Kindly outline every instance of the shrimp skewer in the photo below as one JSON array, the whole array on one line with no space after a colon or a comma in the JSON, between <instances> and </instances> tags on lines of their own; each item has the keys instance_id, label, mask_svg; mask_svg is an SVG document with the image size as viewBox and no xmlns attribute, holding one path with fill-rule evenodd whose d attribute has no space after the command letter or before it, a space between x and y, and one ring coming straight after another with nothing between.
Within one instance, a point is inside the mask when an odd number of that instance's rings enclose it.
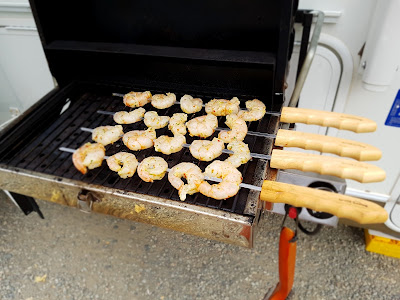
<instances>
[{"instance_id":1,"label":"shrimp skewer","mask_svg":"<svg viewBox=\"0 0 400 300\"><path fill-rule=\"evenodd\" d=\"M105 156L105 148L102 144L98 143L86 143L74 152L72 158L74 166L83 174L87 174L87 168L92 169L100 167Z\"/></svg>"},{"instance_id":2,"label":"shrimp skewer","mask_svg":"<svg viewBox=\"0 0 400 300\"><path fill-rule=\"evenodd\" d=\"M204 180L204 175L201 169L196 165L192 163L183 162L176 165L170 170L168 175L168 179L172 186L178 190L179 197L182 201L186 200L186 196L187 194L191 195L199 191L199 186ZM182 181L181 177L186 178L187 184Z\"/></svg>"},{"instance_id":3,"label":"shrimp skewer","mask_svg":"<svg viewBox=\"0 0 400 300\"><path fill-rule=\"evenodd\" d=\"M218 136L218 137L226 143L229 143L233 141L243 141L247 134L248 129L245 121L237 116L238 115L231 114L233 115L227 115L225 124L232 129L230 130L232 131L221 131Z\"/></svg>"},{"instance_id":4,"label":"shrimp skewer","mask_svg":"<svg viewBox=\"0 0 400 300\"><path fill-rule=\"evenodd\" d=\"M192 96L185 94L187 95L182 96L179 103L182 110L184 112L188 114L190 114L198 112L202 109L203 105L203 103L202 99L198 98L193 98Z\"/></svg>"},{"instance_id":5,"label":"shrimp skewer","mask_svg":"<svg viewBox=\"0 0 400 300\"><path fill-rule=\"evenodd\" d=\"M186 140L185 136L181 134L178 134L173 137L170 137L165 135L161 136L154 140L154 143L155 151L164 153L165 154L169 155L169 154L178 152L182 150L183 146L186 142Z\"/></svg>"},{"instance_id":6,"label":"shrimp skewer","mask_svg":"<svg viewBox=\"0 0 400 300\"><path fill-rule=\"evenodd\" d=\"M192 119L186 123L186 126L189 132L190 136L196 136L203 137L203 138L211 136L214 132L218 125L218 121L217 117L211 114L207 114L207 115L202 116Z\"/></svg>"},{"instance_id":7,"label":"shrimp skewer","mask_svg":"<svg viewBox=\"0 0 400 300\"><path fill-rule=\"evenodd\" d=\"M187 131L186 130L186 126L187 116L188 118L187 114L183 113L175 113L170 119L169 123L168 128L174 135L178 134L185 135Z\"/></svg>"},{"instance_id":8,"label":"shrimp skewer","mask_svg":"<svg viewBox=\"0 0 400 300\"><path fill-rule=\"evenodd\" d=\"M218 200L226 199L236 195L239 190L242 179L242 174L233 166L227 162L216 160L206 167L205 172L205 176L214 177L222 179L221 183L211 185L206 181L202 182L199 187L199 191L204 195Z\"/></svg>"},{"instance_id":9,"label":"shrimp skewer","mask_svg":"<svg viewBox=\"0 0 400 300\"><path fill-rule=\"evenodd\" d=\"M167 93L165 94L157 94L152 96L151 100L151 104L156 108L160 109L164 109L169 107L173 105L176 101L176 95L173 93Z\"/></svg>"},{"instance_id":10,"label":"shrimp skewer","mask_svg":"<svg viewBox=\"0 0 400 300\"><path fill-rule=\"evenodd\" d=\"M96 142L101 144L105 146L109 144L111 144L119 140L124 133L123 134L123 129L121 125L117 125L113 126L101 126L94 129L93 130L92 135L92 139Z\"/></svg>"},{"instance_id":11,"label":"shrimp skewer","mask_svg":"<svg viewBox=\"0 0 400 300\"><path fill-rule=\"evenodd\" d=\"M171 117L165 116L159 116L157 112L153 111L149 111L144 114L144 122L147 127L151 127L155 129L159 129L164 127L168 125L170 118Z\"/></svg>"},{"instance_id":12,"label":"shrimp skewer","mask_svg":"<svg viewBox=\"0 0 400 300\"><path fill-rule=\"evenodd\" d=\"M140 108L134 110L130 112L124 111L122 111L116 112L113 116L114 121L119 124L132 124L142 120L144 116L145 112L145 109L140 107Z\"/></svg>"},{"instance_id":13,"label":"shrimp skewer","mask_svg":"<svg viewBox=\"0 0 400 300\"><path fill-rule=\"evenodd\" d=\"M118 172L119 176L124 179L130 177L132 177L136 171L138 164L138 162L134 154L129 153L125 152L119 152L107 158L106 162L109 167L112 171Z\"/></svg>"},{"instance_id":14,"label":"shrimp skewer","mask_svg":"<svg viewBox=\"0 0 400 300\"><path fill-rule=\"evenodd\" d=\"M148 182L152 182L155 180L161 180L164 176L166 173L168 169L168 165L166 161L162 158L160 157L151 156L144 159L140 164L137 170L137 172L140 178L144 181Z\"/></svg>"},{"instance_id":15,"label":"shrimp skewer","mask_svg":"<svg viewBox=\"0 0 400 300\"><path fill-rule=\"evenodd\" d=\"M151 147L154 145L154 141L156 138L156 133L154 128L149 128L146 130L140 130L130 131L124 134L123 139L123 143L131 150L136 151L146 149Z\"/></svg>"},{"instance_id":16,"label":"shrimp skewer","mask_svg":"<svg viewBox=\"0 0 400 300\"><path fill-rule=\"evenodd\" d=\"M214 99L208 102L205 106L205 110L207 114L212 114L216 116L226 116L232 114L237 114L239 110L240 100L236 97L234 97L230 100L222 99Z\"/></svg>"},{"instance_id":17,"label":"shrimp skewer","mask_svg":"<svg viewBox=\"0 0 400 300\"><path fill-rule=\"evenodd\" d=\"M131 92L123 96L123 101L126 106L135 108L136 107L140 107L145 105L150 102L150 99L152 96L150 91L146 91L144 92Z\"/></svg>"}]
</instances>

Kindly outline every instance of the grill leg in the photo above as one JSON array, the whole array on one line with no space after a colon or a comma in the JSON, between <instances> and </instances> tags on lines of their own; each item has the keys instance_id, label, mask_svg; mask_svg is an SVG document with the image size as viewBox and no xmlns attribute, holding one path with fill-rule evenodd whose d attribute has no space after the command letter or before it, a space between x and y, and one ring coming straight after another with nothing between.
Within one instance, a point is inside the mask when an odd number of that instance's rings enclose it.
<instances>
[{"instance_id":1,"label":"grill leg","mask_svg":"<svg viewBox=\"0 0 400 300\"><path fill-rule=\"evenodd\" d=\"M293 286L295 269L296 251L296 242L291 241L295 236L295 232L290 229L284 226L281 231L280 237L279 248L279 282L276 287L270 295L269 292L263 300L282 300L287 299L291 291Z\"/></svg>"},{"instance_id":2,"label":"grill leg","mask_svg":"<svg viewBox=\"0 0 400 300\"><path fill-rule=\"evenodd\" d=\"M12 201L15 204L23 211L25 215L29 215L33 211L37 212L40 217L40 218L44 219L44 217L38 205L34 199L34 198L27 196L11 192L4 190L6 194Z\"/></svg>"}]
</instances>

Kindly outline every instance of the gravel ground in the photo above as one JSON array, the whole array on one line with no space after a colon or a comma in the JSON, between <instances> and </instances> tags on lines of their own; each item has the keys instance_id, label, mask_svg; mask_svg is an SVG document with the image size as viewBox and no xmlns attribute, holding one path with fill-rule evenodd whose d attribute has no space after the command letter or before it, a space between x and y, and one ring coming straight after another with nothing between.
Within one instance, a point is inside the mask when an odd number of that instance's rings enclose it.
<instances>
[{"instance_id":1,"label":"gravel ground","mask_svg":"<svg viewBox=\"0 0 400 300\"><path fill-rule=\"evenodd\" d=\"M259 227L255 249L246 249L133 222L96 214L85 214L74 209L43 201L37 201L46 219L42 221L35 212L26 217L0 193L0 299L161 299L262 299L264 294L277 283L277 274L278 239L281 216L267 215ZM297 249L296 274L293 293L289 299L400 299L400 260L366 252L362 230L342 225L337 228L325 228L315 238L301 234Z\"/></svg>"}]
</instances>

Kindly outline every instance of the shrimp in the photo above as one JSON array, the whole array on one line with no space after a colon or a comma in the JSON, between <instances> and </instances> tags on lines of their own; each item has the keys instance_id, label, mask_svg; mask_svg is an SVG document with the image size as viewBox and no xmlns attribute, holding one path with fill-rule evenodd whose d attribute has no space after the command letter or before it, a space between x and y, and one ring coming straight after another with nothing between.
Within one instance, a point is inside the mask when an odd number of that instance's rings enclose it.
<instances>
[{"instance_id":1,"label":"shrimp","mask_svg":"<svg viewBox=\"0 0 400 300\"><path fill-rule=\"evenodd\" d=\"M126 179L124 178L132 177L136 171L138 164L138 162L134 154L129 153L125 152L120 152L113 155L106 160L109 167L112 171L118 172L118 173L120 177Z\"/></svg>"},{"instance_id":2,"label":"shrimp","mask_svg":"<svg viewBox=\"0 0 400 300\"><path fill-rule=\"evenodd\" d=\"M198 136L204 138L211 136L214 132L218 125L218 121L217 117L211 114L206 114L208 115L201 116L193 119L187 122L186 125L189 132L190 136Z\"/></svg>"},{"instance_id":3,"label":"shrimp","mask_svg":"<svg viewBox=\"0 0 400 300\"><path fill-rule=\"evenodd\" d=\"M255 121L259 120L265 115L266 111L266 107L264 103L257 99L252 100L246 101L246 107L249 111L242 110L238 112L238 116L244 120L247 121Z\"/></svg>"},{"instance_id":4,"label":"shrimp","mask_svg":"<svg viewBox=\"0 0 400 300\"><path fill-rule=\"evenodd\" d=\"M157 112L153 111L149 111L144 114L144 122L146 126L151 127L155 129L159 129L165 127L169 123L170 117L166 116L159 116Z\"/></svg>"},{"instance_id":5,"label":"shrimp","mask_svg":"<svg viewBox=\"0 0 400 300\"><path fill-rule=\"evenodd\" d=\"M122 111L116 112L113 117L114 121L119 124L130 124L135 123L143 119L146 110L143 108L138 108L130 112L124 111Z\"/></svg>"},{"instance_id":6,"label":"shrimp","mask_svg":"<svg viewBox=\"0 0 400 300\"><path fill-rule=\"evenodd\" d=\"M160 109L164 109L169 107L173 105L176 101L176 95L173 93L166 93L165 95L163 94L157 94L152 96L151 100L151 104L156 108Z\"/></svg>"},{"instance_id":7,"label":"shrimp","mask_svg":"<svg viewBox=\"0 0 400 300\"><path fill-rule=\"evenodd\" d=\"M95 142L100 143L104 145L112 144L120 139L124 133L121 125L117 125L113 126L101 126L94 129L92 133L92 138Z\"/></svg>"},{"instance_id":8,"label":"shrimp","mask_svg":"<svg viewBox=\"0 0 400 300\"><path fill-rule=\"evenodd\" d=\"M231 163L234 167L238 168L241 164L244 164L248 162L251 158L250 151L248 146L246 143L239 141L233 141L227 145L227 149L233 151L234 153L228 158L224 161Z\"/></svg>"},{"instance_id":9,"label":"shrimp","mask_svg":"<svg viewBox=\"0 0 400 300\"><path fill-rule=\"evenodd\" d=\"M204 161L210 161L214 159L222 154L222 151L225 147L223 141L217 138L215 138L211 141L207 140L197 140L193 141L189 148L190 152L191 152L192 156L199 160Z\"/></svg>"},{"instance_id":10,"label":"shrimp","mask_svg":"<svg viewBox=\"0 0 400 300\"><path fill-rule=\"evenodd\" d=\"M202 108L203 103L202 99L198 98L193 98L192 96L188 95L184 95L180 100L180 104L182 111L188 114L199 112Z\"/></svg>"},{"instance_id":11,"label":"shrimp","mask_svg":"<svg viewBox=\"0 0 400 300\"><path fill-rule=\"evenodd\" d=\"M187 194L191 195L198 192L198 188L200 184L204 181L204 175L201 169L196 165L192 163L183 162L176 165L171 169L168 175L168 179L172 186L178 190L179 197L182 201L186 200L186 196ZM182 181L181 177L186 178L187 184Z\"/></svg>"},{"instance_id":12,"label":"shrimp","mask_svg":"<svg viewBox=\"0 0 400 300\"><path fill-rule=\"evenodd\" d=\"M102 144L96 143L86 143L74 152L72 158L74 166L83 174L87 174L87 168L92 169L102 166L101 165L105 155L105 148Z\"/></svg>"},{"instance_id":13,"label":"shrimp","mask_svg":"<svg viewBox=\"0 0 400 300\"><path fill-rule=\"evenodd\" d=\"M229 163L222 161L216 160L206 167L205 172L205 176L218 178L222 179L222 183L210 185L206 180L202 182L199 187L199 191L204 195L215 199L220 200L226 199L236 195L239 190L239 186L242 181L242 174L233 166Z\"/></svg>"},{"instance_id":14,"label":"shrimp","mask_svg":"<svg viewBox=\"0 0 400 300\"><path fill-rule=\"evenodd\" d=\"M186 140L185 136L181 134L178 134L173 137L170 137L165 135L161 136L154 140L154 143L155 151L160 152L161 152L168 155L172 153L178 152L182 150L183 146L186 142Z\"/></svg>"},{"instance_id":15,"label":"shrimp","mask_svg":"<svg viewBox=\"0 0 400 300\"><path fill-rule=\"evenodd\" d=\"M245 121L237 116L238 115L231 114L233 115L227 115L225 124L232 130L228 131L221 131L218 136L218 137L226 143L229 143L233 141L243 141L247 134L248 129Z\"/></svg>"},{"instance_id":16,"label":"shrimp","mask_svg":"<svg viewBox=\"0 0 400 300\"><path fill-rule=\"evenodd\" d=\"M144 181L148 182L152 182L155 180L161 180L164 176L167 171L168 167L167 163L163 158L159 157L152 156L144 159L139 165L137 172L140 178Z\"/></svg>"},{"instance_id":17,"label":"shrimp","mask_svg":"<svg viewBox=\"0 0 400 300\"><path fill-rule=\"evenodd\" d=\"M145 105L150 102L152 95L150 91L147 91L143 92L131 92L127 94L124 95L123 100L123 101L126 106L135 108L136 107L140 107Z\"/></svg>"},{"instance_id":18,"label":"shrimp","mask_svg":"<svg viewBox=\"0 0 400 300\"><path fill-rule=\"evenodd\" d=\"M176 134L180 134L185 135L186 133L186 128L187 114L183 113L175 113L170 119L168 127L174 135Z\"/></svg>"},{"instance_id":19,"label":"shrimp","mask_svg":"<svg viewBox=\"0 0 400 300\"><path fill-rule=\"evenodd\" d=\"M231 114L237 114L239 110L240 100L236 97L235 97L230 100L222 99L214 99L208 102L205 106L205 110L207 114L212 114L216 116L225 116Z\"/></svg>"},{"instance_id":20,"label":"shrimp","mask_svg":"<svg viewBox=\"0 0 400 300\"><path fill-rule=\"evenodd\" d=\"M153 146L154 144L154 139L156 139L156 133L154 128L149 128L146 130L140 130L130 131L124 134L123 138L123 142L127 148L128 147L131 150L136 151L149 148Z\"/></svg>"}]
</instances>

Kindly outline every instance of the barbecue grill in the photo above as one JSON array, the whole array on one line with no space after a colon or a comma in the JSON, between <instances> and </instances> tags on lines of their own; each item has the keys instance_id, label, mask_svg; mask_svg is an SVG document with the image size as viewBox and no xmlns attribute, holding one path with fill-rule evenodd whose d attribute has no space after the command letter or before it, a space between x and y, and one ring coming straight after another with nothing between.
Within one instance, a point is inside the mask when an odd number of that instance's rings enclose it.
<instances>
[{"instance_id":1,"label":"barbecue grill","mask_svg":"<svg viewBox=\"0 0 400 300\"><path fill-rule=\"evenodd\" d=\"M231 98L235 96L242 100L259 99L266 105L267 111L280 113L284 99L285 74L293 43L293 24L297 5L296 1L255 1L250 5L245 1L204 1L193 3L174 1L119 1L111 3L105 1L57 3L53 1L32 0L31 5L51 72L58 83L58 87L43 98L2 132L0 144L0 188L13 192L79 208L85 211L95 211L247 247L252 247L254 229L263 206L259 198L259 192L241 188L237 195L223 201L208 198L198 193L188 197L185 202L180 202L177 191L169 184L167 178L151 183L144 182L136 175L129 179L121 179L104 164L82 176L74 167L70 153L59 151L60 147L77 148L92 139L90 133L81 131L81 127L94 128L101 125L115 125L110 115L98 114L99 110L114 112L126 109L121 98L112 94L150 90L153 94L172 92L179 98L185 94L201 98L206 102L214 98ZM266 160L254 159L240 167L244 183L261 186L263 180L276 178ZM196 161L190 154L189 149L185 148L180 152L170 155L164 155L149 149L134 153L139 161L154 154L163 157L171 167L180 162L196 162L203 170L208 163ZM279 114L267 114L259 121L249 123L249 130L265 133L275 134L279 126ZM253 153L270 154L274 141L265 137L247 135L245 141ZM106 147L107 156L126 149L121 141ZM166 109L158 111L159 115L169 115L181 111L178 104ZM123 126L125 131L145 128L143 122ZM219 127L225 127L224 118L219 117ZM167 133L165 128L157 131L157 136ZM189 118L205 114L203 110ZM145 110L156 110L148 104ZM187 137L187 143L191 143L194 138Z\"/></svg>"}]
</instances>

